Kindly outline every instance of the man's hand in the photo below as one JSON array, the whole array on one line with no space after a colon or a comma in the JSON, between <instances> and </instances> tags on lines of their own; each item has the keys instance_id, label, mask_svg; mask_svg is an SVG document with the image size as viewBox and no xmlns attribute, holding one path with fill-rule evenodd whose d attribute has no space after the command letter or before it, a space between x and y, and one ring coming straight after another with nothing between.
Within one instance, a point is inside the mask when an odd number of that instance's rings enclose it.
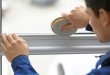
<instances>
[{"instance_id":1,"label":"man's hand","mask_svg":"<svg viewBox=\"0 0 110 75\"><path fill-rule=\"evenodd\" d=\"M21 38L15 34L2 34L1 38L2 37L1 49L2 47L3 51L7 58L9 62L13 62L11 61L16 57L20 55L28 55L29 53L29 49L27 44L26 41Z\"/></svg>"},{"instance_id":2,"label":"man's hand","mask_svg":"<svg viewBox=\"0 0 110 75\"><path fill-rule=\"evenodd\" d=\"M89 22L89 17L86 13L85 10L87 9L81 6L79 7L77 7L73 10L72 10L70 14L64 13L62 13L62 16L71 22L71 25L66 25L62 27L62 30L66 30L75 29L86 27Z\"/></svg>"}]
</instances>

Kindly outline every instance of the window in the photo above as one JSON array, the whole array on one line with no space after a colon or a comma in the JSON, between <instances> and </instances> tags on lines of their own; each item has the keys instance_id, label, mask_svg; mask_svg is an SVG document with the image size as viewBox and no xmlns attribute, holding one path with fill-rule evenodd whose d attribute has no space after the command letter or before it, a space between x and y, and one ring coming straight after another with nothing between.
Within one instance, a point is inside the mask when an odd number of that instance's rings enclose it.
<instances>
[{"instance_id":1,"label":"window","mask_svg":"<svg viewBox=\"0 0 110 75\"><path fill-rule=\"evenodd\" d=\"M50 25L51 21L60 16L61 16L61 12L68 12L76 6L83 5L84 7L84 0L57 0L54 2L56 3L49 6L45 6L37 4L37 3L34 4L30 1L36 1L34 0L6 0L7 1L8 5L8 9L5 11L3 11L2 22L2 26L0 26L2 33L16 33L20 36L22 37L28 42L30 50L30 60L32 60L32 64L35 65L37 65L33 62L39 62L43 63L38 65L40 65L44 65L37 68L36 66L36 70L38 70L38 72L42 73L42 67L46 67L44 68L51 66L48 64L53 64L55 60L59 60L56 58L60 57L62 59L63 56L68 58L67 59L67 60L71 61L70 57L73 56L73 58L79 56L79 58L83 56L87 56L92 57L96 54L97 55L107 52L109 49L109 44L102 44L98 42L94 34L89 34L90 32L85 31L85 29L78 29L78 31L73 35L69 37L67 37L56 35L52 32ZM11 68L9 64L6 60L5 57L2 57L2 69L5 67L7 63L8 68ZM38 58L38 57L42 58L46 57L47 59L47 65L45 65L46 64L41 62L44 60L39 60L33 61L33 58ZM2 70L2 72L4 73L0 74L1 75L6 75L8 74L4 74L7 71ZM93 62L95 63L96 62L96 58ZM1 51L0 54L1 55L3 55ZM12 73L12 70L10 70L11 72L9 73ZM46 75L52 74L48 72L49 74ZM79 54L83 54L84 55L81 55ZM2 1L6 1L4 0L2 0ZM43 70L43 71L47 71L45 70ZM74 55L77 54L78 54L78 55ZM1 61L0 64L1 66ZM87 32L88 34L86 34ZM4 62L5 64L4 66ZM78 75L77 73L76 75Z\"/></svg>"},{"instance_id":2,"label":"window","mask_svg":"<svg viewBox=\"0 0 110 75\"><path fill-rule=\"evenodd\" d=\"M56 0L54 4L49 6L42 6L37 4L36 2L36 4L34 3L33 5L32 1L40 1L38 0L14 0L16 1L10 0L4 0L2 1L7 1L7 10L3 12L4 15L2 19L2 32L5 33L31 33L46 34L44 33L49 34L54 34L51 29L50 25L53 20L58 17L60 17L62 12L66 12L67 13L71 10L76 6L82 5L82 6L86 5L84 3L84 0L78 0L80 1L74 0L70 0L66 1L62 0ZM83 29L78 29L80 30L76 31L82 33L82 31L87 33L88 32ZM6 4L5 2L5 4L3 3L5 6ZM6 6L5 7L6 9Z\"/></svg>"}]
</instances>

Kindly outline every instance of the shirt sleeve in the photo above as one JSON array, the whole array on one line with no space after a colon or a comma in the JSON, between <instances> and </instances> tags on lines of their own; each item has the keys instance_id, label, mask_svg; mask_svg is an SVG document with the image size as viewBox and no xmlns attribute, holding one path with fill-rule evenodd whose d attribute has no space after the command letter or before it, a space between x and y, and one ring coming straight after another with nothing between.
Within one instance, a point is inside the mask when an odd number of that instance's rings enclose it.
<instances>
[{"instance_id":1,"label":"shirt sleeve","mask_svg":"<svg viewBox=\"0 0 110 75\"><path fill-rule=\"evenodd\" d=\"M110 75L110 51L108 52L100 58L96 65L96 69L94 69L89 73L86 75ZM100 66L101 66L101 67L100 68Z\"/></svg>"},{"instance_id":2,"label":"shirt sleeve","mask_svg":"<svg viewBox=\"0 0 110 75\"><path fill-rule=\"evenodd\" d=\"M89 73L86 75L110 75L110 66L105 66L105 67L98 69L94 69Z\"/></svg>"},{"instance_id":3,"label":"shirt sleeve","mask_svg":"<svg viewBox=\"0 0 110 75\"><path fill-rule=\"evenodd\" d=\"M34 69L30 63L29 58L28 60L28 56L24 55L19 55L21 56L18 56L12 60L12 64L11 65L14 72L14 75L39 75Z\"/></svg>"}]
</instances>

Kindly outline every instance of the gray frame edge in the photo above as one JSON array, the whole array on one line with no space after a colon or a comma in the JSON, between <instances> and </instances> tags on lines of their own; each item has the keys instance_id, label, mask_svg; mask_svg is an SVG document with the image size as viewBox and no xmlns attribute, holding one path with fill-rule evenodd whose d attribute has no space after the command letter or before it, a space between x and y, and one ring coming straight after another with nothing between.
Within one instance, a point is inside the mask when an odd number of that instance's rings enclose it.
<instances>
[{"instance_id":1,"label":"gray frame edge","mask_svg":"<svg viewBox=\"0 0 110 75\"><path fill-rule=\"evenodd\" d=\"M0 0L0 35L2 32L2 0ZM0 55L0 75L2 75L2 55Z\"/></svg>"},{"instance_id":2,"label":"gray frame edge","mask_svg":"<svg viewBox=\"0 0 110 75\"><path fill-rule=\"evenodd\" d=\"M108 51L109 51L110 47L110 45L109 47L110 43L102 43L98 42L97 38L95 37L97 36L93 36L86 34L88 35L78 35L76 34L73 36L68 37L56 35L45 35L29 34L18 34L18 35L26 40L29 46L30 51L30 55L41 55L56 54L93 54L100 53L104 53ZM3 55L1 51L0 54L1 55Z\"/></svg>"}]
</instances>

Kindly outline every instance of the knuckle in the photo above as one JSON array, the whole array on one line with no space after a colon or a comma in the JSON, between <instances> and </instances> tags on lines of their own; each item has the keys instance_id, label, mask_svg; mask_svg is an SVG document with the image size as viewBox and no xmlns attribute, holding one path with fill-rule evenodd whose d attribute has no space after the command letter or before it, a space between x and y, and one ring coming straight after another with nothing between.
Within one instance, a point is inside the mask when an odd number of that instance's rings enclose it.
<instances>
[{"instance_id":1,"label":"knuckle","mask_svg":"<svg viewBox=\"0 0 110 75\"><path fill-rule=\"evenodd\" d=\"M25 42L26 42L26 40L22 40Z\"/></svg>"},{"instance_id":2,"label":"knuckle","mask_svg":"<svg viewBox=\"0 0 110 75\"><path fill-rule=\"evenodd\" d=\"M6 35L7 38L11 37L9 36L11 35Z\"/></svg>"},{"instance_id":3,"label":"knuckle","mask_svg":"<svg viewBox=\"0 0 110 75\"><path fill-rule=\"evenodd\" d=\"M22 42L27 43L25 40Z\"/></svg>"},{"instance_id":4,"label":"knuckle","mask_svg":"<svg viewBox=\"0 0 110 75\"><path fill-rule=\"evenodd\" d=\"M10 45L7 46L8 50L9 49L13 47Z\"/></svg>"},{"instance_id":5,"label":"knuckle","mask_svg":"<svg viewBox=\"0 0 110 75\"><path fill-rule=\"evenodd\" d=\"M16 42L12 41L14 42L11 42L11 46L12 44L13 46L16 45Z\"/></svg>"},{"instance_id":6,"label":"knuckle","mask_svg":"<svg viewBox=\"0 0 110 75\"><path fill-rule=\"evenodd\" d=\"M22 43L20 39L17 39L16 42L18 43Z\"/></svg>"}]
</instances>

